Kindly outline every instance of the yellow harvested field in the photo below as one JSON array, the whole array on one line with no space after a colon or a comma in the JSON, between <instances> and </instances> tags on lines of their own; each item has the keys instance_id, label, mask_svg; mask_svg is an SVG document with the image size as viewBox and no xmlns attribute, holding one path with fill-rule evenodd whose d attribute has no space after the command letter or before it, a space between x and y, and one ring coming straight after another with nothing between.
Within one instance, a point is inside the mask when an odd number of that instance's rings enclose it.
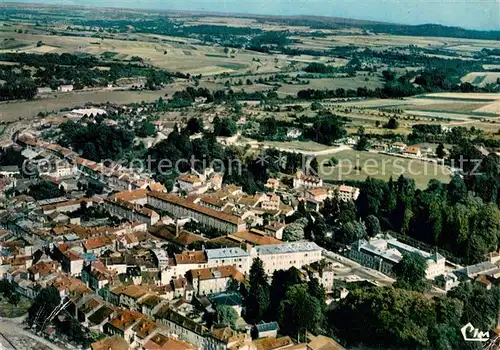
<instances>
[{"instance_id":1,"label":"yellow harvested field","mask_svg":"<svg viewBox=\"0 0 500 350\"><path fill-rule=\"evenodd\" d=\"M288 65L289 61L284 59L279 59L275 63L274 56L245 50L237 50L233 57L226 55L223 51L223 47L197 45L185 39L181 40L173 37L167 37L138 35L134 38L139 40L102 39L87 37L58 36L46 35L27 35L15 33L14 35L19 42L29 43L29 46L16 49L10 49L0 50L0 52L61 53L69 52L74 53L80 52L96 55L100 55L106 52L113 52L117 54L113 58L122 60L128 57L137 56L141 57L147 62L159 68L175 71L189 72L193 74L201 74L210 75L236 71L243 73L248 71L256 73L279 72L278 66ZM32 43L42 41L45 45L38 47ZM253 58L261 60L258 64Z\"/></svg>"},{"instance_id":2,"label":"yellow harvested field","mask_svg":"<svg viewBox=\"0 0 500 350\"><path fill-rule=\"evenodd\" d=\"M467 82L480 87L484 87L486 84L495 83L497 82L497 79L500 79L500 72L472 72L461 78L462 83L463 82Z\"/></svg>"},{"instance_id":3,"label":"yellow harvested field","mask_svg":"<svg viewBox=\"0 0 500 350\"><path fill-rule=\"evenodd\" d=\"M24 52L31 53L40 53L40 54L53 52L57 50L58 50L58 48L53 46L45 45L38 47L35 46L31 47L26 47L22 48L23 53Z\"/></svg>"},{"instance_id":4,"label":"yellow harvested field","mask_svg":"<svg viewBox=\"0 0 500 350\"><path fill-rule=\"evenodd\" d=\"M346 107L365 108L387 108L400 106L408 104L408 101L400 99L367 99L369 100L355 101L343 103L341 105ZM332 103L335 104L337 103Z\"/></svg>"},{"instance_id":5,"label":"yellow harvested field","mask_svg":"<svg viewBox=\"0 0 500 350\"><path fill-rule=\"evenodd\" d=\"M86 103L97 104L103 104L107 102L121 104L126 104L143 101L152 102L164 96L165 92L171 94L178 89L172 88L168 90L150 91L141 91L137 92L133 91L93 91L66 93L54 95L49 97L30 101L24 101L20 100L0 103L0 120L9 121L13 121L21 119L29 119L35 117L41 112L57 112L64 108L73 108L77 106L83 107Z\"/></svg>"},{"instance_id":6,"label":"yellow harvested field","mask_svg":"<svg viewBox=\"0 0 500 350\"><path fill-rule=\"evenodd\" d=\"M498 44L496 41L488 40L482 40L455 38L427 37L395 36L381 34L376 35L336 35L320 38L301 37L301 43L292 46L297 47L323 49L332 48L336 46L345 46L352 45L361 47L382 48L380 49L399 47L405 50L409 44L425 48L433 48L454 50L467 56L472 56L472 54L484 48L497 48Z\"/></svg>"},{"instance_id":7,"label":"yellow harvested field","mask_svg":"<svg viewBox=\"0 0 500 350\"><path fill-rule=\"evenodd\" d=\"M468 113L473 112L479 109L488 105L487 103L479 102L474 102L466 103L468 102L451 101L447 100L440 103L434 100L434 103L430 103L426 104L418 103L414 105L405 106L404 108L405 110L412 109L423 111L438 111L454 113Z\"/></svg>"},{"instance_id":8,"label":"yellow harvested field","mask_svg":"<svg viewBox=\"0 0 500 350\"><path fill-rule=\"evenodd\" d=\"M187 73L194 75L202 74L203 75L215 75L225 73L230 73L235 71L233 69L216 66L208 66L204 67L196 68L185 70L182 72Z\"/></svg>"},{"instance_id":9,"label":"yellow harvested field","mask_svg":"<svg viewBox=\"0 0 500 350\"><path fill-rule=\"evenodd\" d=\"M0 65L13 66L18 65L18 63L16 62L10 62L4 61L0 61Z\"/></svg>"},{"instance_id":10,"label":"yellow harvested field","mask_svg":"<svg viewBox=\"0 0 500 350\"><path fill-rule=\"evenodd\" d=\"M492 100L492 101L500 99L500 94L494 93L461 93L447 92L443 92L441 93L433 93L427 94L424 96L435 98L433 97L438 97L456 99L465 99L463 100L472 99L477 99Z\"/></svg>"},{"instance_id":11,"label":"yellow harvested field","mask_svg":"<svg viewBox=\"0 0 500 350\"><path fill-rule=\"evenodd\" d=\"M475 110L475 112L488 113L494 113L500 115L500 97L499 99L485 106L479 108Z\"/></svg>"}]
</instances>

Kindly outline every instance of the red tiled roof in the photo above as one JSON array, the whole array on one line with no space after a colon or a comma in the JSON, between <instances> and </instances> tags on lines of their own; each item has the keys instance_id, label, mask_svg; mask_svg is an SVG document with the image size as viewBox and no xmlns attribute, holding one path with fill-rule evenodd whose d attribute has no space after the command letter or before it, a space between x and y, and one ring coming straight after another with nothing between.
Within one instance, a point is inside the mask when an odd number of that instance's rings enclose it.
<instances>
[{"instance_id":1,"label":"red tiled roof","mask_svg":"<svg viewBox=\"0 0 500 350\"><path fill-rule=\"evenodd\" d=\"M188 272L188 276L190 276L192 281L194 279L206 280L220 278L232 278L238 281L242 282L245 280L244 275L233 266L221 266L217 267L198 269L193 269Z\"/></svg>"},{"instance_id":2,"label":"red tiled roof","mask_svg":"<svg viewBox=\"0 0 500 350\"><path fill-rule=\"evenodd\" d=\"M181 197L175 195L162 193L158 192L150 192L149 196L168 202L172 204L180 206L200 213L205 215L219 219L219 220L229 222L238 225L244 223L241 219L234 216L230 214L218 211L196 204Z\"/></svg>"},{"instance_id":3,"label":"red tiled roof","mask_svg":"<svg viewBox=\"0 0 500 350\"><path fill-rule=\"evenodd\" d=\"M133 325L135 322L144 317L144 315L140 313L128 310L121 310L116 317L113 318L109 323L115 327L123 331L124 331Z\"/></svg>"},{"instance_id":4,"label":"red tiled roof","mask_svg":"<svg viewBox=\"0 0 500 350\"><path fill-rule=\"evenodd\" d=\"M265 245L280 244L283 242L271 236L266 235L264 232L253 229L249 231L236 232L228 236L229 237L233 236L243 240L251 244L258 245Z\"/></svg>"},{"instance_id":5,"label":"red tiled roof","mask_svg":"<svg viewBox=\"0 0 500 350\"><path fill-rule=\"evenodd\" d=\"M83 243L84 247L88 250L94 249L102 247L109 245L113 243L112 239L107 235L100 235L102 236L93 237L88 239L84 242Z\"/></svg>"},{"instance_id":6,"label":"red tiled roof","mask_svg":"<svg viewBox=\"0 0 500 350\"><path fill-rule=\"evenodd\" d=\"M266 338L260 339L253 341L253 343L256 347L257 350L270 350L279 349L283 347L293 345L293 342L290 337L286 336L285 337L277 338Z\"/></svg>"},{"instance_id":7,"label":"red tiled roof","mask_svg":"<svg viewBox=\"0 0 500 350\"><path fill-rule=\"evenodd\" d=\"M111 198L115 198L121 200L129 202L135 200L147 198L147 193L149 192L145 189L137 189L135 190L125 191L119 192L111 196Z\"/></svg>"},{"instance_id":8,"label":"red tiled roof","mask_svg":"<svg viewBox=\"0 0 500 350\"><path fill-rule=\"evenodd\" d=\"M180 264L188 264L203 263L207 263L207 259L205 253L202 251L191 251L187 252L184 252L179 254L175 254L174 257L175 263L179 265Z\"/></svg>"},{"instance_id":9,"label":"red tiled roof","mask_svg":"<svg viewBox=\"0 0 500 350\"><path fill-rule=\"evenodd\" d=\"M129 350L129 344L122 337L115 335L116 336L109 337L99 341L97 341L91 344L91 350Z\"/></svg>"},{"instance_id":10,"label":"red tiled roof","mask_svg":"<svg viewBox=\"0 0 500 350\"><path fill-rule=\"evenodd\" d=\"M201 183L201 179L197 176L195 175L191 175L187 174L185 175L181 175L176 179L179 181L195 184L193 183Z\"/></svg>"},{"instance_id":11,"label":"red tiled roof","mask_svg":"<svg viewBox=\"0 0 500 350\"><path fill-rule=\"evenodd\" d=\"M327 195L328 193L328 191L326 189L322 188L317 188L309 190L309 193L314 196L318 196Z\"/></svg>"}]
</instances>

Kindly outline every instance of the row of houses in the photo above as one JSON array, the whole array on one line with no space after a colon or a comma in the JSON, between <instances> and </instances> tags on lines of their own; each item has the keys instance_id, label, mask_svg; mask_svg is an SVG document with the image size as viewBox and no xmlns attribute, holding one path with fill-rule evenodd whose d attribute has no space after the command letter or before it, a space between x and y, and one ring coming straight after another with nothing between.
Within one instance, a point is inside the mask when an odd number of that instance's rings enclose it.
<instances>
[{"instance_id":1,"label":"row of houses","mask_svg":"<svg viewBox=\"0 0 500 350\"><path fill-rule=\"evenodd\" d=\"M264 271L271 276L275 271L292 267L300 268L322 259L322 248L312 242L283 242L285 243L257 246L249 246L245 249L237 247L228 248L208 249L201 251L189 251L174 255L174 258L167 261L168 265L161 271L161 279L162 283L167 283L174 278L178 276L183 276L190 270L204 269L222 266L233 266L246 276L249 272L254 259L259 258L263 263Z\"/></svg>"}]
</instances>

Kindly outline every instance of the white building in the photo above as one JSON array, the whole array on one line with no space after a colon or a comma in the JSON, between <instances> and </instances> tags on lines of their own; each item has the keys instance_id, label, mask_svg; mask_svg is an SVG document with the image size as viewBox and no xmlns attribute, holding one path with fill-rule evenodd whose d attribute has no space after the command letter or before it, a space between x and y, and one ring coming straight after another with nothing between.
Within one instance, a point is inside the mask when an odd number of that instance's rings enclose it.
<instances>
[{"instance_id":1,"label":"white building","mask_svg":"<svg viewBox=\"0 0 500 350\"><path fill-rule=\"evenodd\" d=\"M426 258L427 263L426 278L432 280L436 277L445 273L445 258L438 253L431 254L403 243L389 236L386 239L379 236L369 241L359 240L353 244L349 252L349 257L365 266L372 268L388 275L393 274L393 267L402 260L404 253L416 252Z\"/></svg>"},{"instance_id":2,"label":"white building","mask_svg":"<svg viewBox=\"0 0 500 350\"><path fill-rule=\"evenodd\" d=\"M292 138L294 139L298 138L302 135L302 131L298 129L294 128L291 128L287 130L287 136L288 138Z\"/></svg>"},{"instance_id":3,"label":"white building","mask_svg":"<svg viewBox=\"0 0 500 350\"><path fill-rule=\"evenodd\" d=\"M422 155L421 149L419 147L413 146L408 146L404 148L402 152L403 155L409 157L415 157L420 158Z\"/></svg>"},{"instance_id":4,"label":"white building","mask_svg":"<svg viewBox=\"0 0 500 350\"><path fill-rule=\"evenodd\" d=\"M173 278L184 275L190 270L210 268L225 266L233 266L246 276L249 272L254 259L259 258L263 261L264 269L267 274L271 274L275 271L281 269L286 270L293 266L299 268L317 261L321 260L322 248L312 242L307 242L290 242L279 244L251 247L246 250L239 248L229 248L207 249L204 251L192 251L174 255L174 259L170 262L168 267L161 272L161 278L162 284L168 283Z\"/></svg>"},{"instance_id":5,"label":"white building","mask_svg":"<svg viewBox=\"0 0 500 350\"><path fill-rule=\"evenodd\" d=\"M133 221L145 223L149 226L156 224L160 219L160 217L158 213L146 207L128 202L115 198L106 198L104 201L104 207L108 210L110 214Z\"/></svg>"},{"instance_id":6,"label":"white building","mask_svg":"<svg viewBox=\"0 0 500 350\"><path fill-rule=\"evenodd\" d=\"M356 187L342 185L338 187L338 193L339 199L346 202L349 201L356 201L359 196L360 192L360 189Z\"/></svg>"},{"instance_id":7,"label":"white building","mask_svg":"<svg viewBox=\"0 0 500 350\"><path fill-rule=\"evenodd\" d=\"M460 282L458 278L454 273L450 272L450 273L442 275L436 277L434 281L436 285L446 291L446 292L452 289L460 284Z\"/></svg>"},{"instance_id":8,"label":"white building","mask_svg":"<svg viewBox=\"0 0 500 350\"><path fill-rule=\"evenodd\" d=\"M78 172L77 166L75 164L71 164L67 161L57 159L59 160L54 160L46 166L43 164L39 167L40 175L46 175L52 177L56 179L72 177Z\"/></svg>"},{"instance_id":9,"label":"white building","mask_svg":"<svg viewBox=\"0 0 500 350\"><path fill-rule=\"evenodd\" d=\"M68 117L71 118L79 119L85 116L91 117L102 116L100 115L105 115L107 114L106 110L98 108L85 108L81 109L74 109L69 113Z\"/></svg>"},{"instance_id":10,"label":"white building","mask_svg":"<svg viewBox=\"0 0 500 350\"><path fill-rule=\"evenodd\" d=\"M74 90L74 86L72 85L61 85L58 87L58 91L61 92L70 92Z\"/></svg>"},{"instance_id":11,"label":"white building","mask_svg":"<svg viewBox=\"0 0 500 350\"><path fill-rule=\"evenodd\" d=\"M305 175L302 171L297 171L297 172L293 180L293 188L299 188L303 187L308 188L313 188L322 187L323 185L323 181L321 178L314 176Z\"/></svg>"},{"instance_id":12,"label":"white building","mask_svg":"<svg viewBox=\"0 0 500 350\"><path fill-rule=\"evenodd\" d=\"M250 255L252 259L259 258L263 261L264 270L267 274L271 274L278 270L286 270L293 266L299 269L303 266L321 260L322 252L322 248L313 242L289 242L281 244L261 246L253 247L250 251Z\"/></svg>"}]
</instances>

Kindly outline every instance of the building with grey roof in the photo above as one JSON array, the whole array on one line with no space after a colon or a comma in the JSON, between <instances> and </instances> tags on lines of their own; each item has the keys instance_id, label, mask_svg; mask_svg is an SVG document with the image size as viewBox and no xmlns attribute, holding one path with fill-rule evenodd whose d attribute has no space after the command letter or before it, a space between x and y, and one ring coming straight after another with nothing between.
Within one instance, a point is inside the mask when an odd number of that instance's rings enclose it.
<instances>
[{"instance_id":1,"label":"building with grey roof","mask_svg":"<svg viewBox=\"0 0 500 350\"><path fill-rule=\"evenodd\" d=\"M473 279L482 274L486 274L489 273L498 269L498 266L488 261L484 262L482 262L474 265L466 266L465 268L459 269L455 271L456 273L467 277L471 279Z\"/></svg>"},{"instance_id":2,"label":"building with grey roof","mask_svg":"<svg viewBox=\"0 0 500 350\"><path fill-rule=\"evenodd\" d=\"M370 240L360 240L353 243L349 252L349 257L365 266L375 269L387 275L392 275L394 266L401 261L404 253L417 253L425 257L427 262L426 279L432 279L445 273L445 258L437 252L432 254L421 250L399 241L389 236L385 238L380 235Z\"/></svg>"},{"instance_id":3,"label":"building with grey roof","mask_svg":"<svg viewBox=\"0 0 500 350\"><path fill-rule=\"evenodd\" d=\"M279 244L253 247L250 251L250 255L253 259L259 257L263 262L264 269L267 274L271 274L275 271L280 270L286 270L293 266L299 269L314 262L321 260L322 256L322 248L313 242L304 241L302 242L290 242Z\"/></svg>"},{"instance_id":4,"label":"building with grey roof","mask_svg":"<svg viewBox=\"0 0 500 350\"><path fill-rule=\"evenodd\" d=\"M240 257L249 256L248 252L240 248L234 247L236 248L226 248L208 249L207 248L206 253L208 260L215 259L222 259L227 258Z\"/></svg>"}]
</instances>

